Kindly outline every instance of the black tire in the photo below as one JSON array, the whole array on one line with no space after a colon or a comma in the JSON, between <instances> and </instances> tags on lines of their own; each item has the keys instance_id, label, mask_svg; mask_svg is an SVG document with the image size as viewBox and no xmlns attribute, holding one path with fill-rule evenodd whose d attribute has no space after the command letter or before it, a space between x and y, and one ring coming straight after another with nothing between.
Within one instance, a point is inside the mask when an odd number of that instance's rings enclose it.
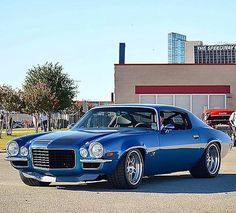
<instances>
[{"instance_id":1,"label":"black tire","mask_svg":"<svg viewBox=\"0 0 236 213\"><path fill-rule=\"evenodd\" d=\"M212 178L217 176L220 168L221 162L221 155L219 145L216 143L213 143L209 144L200 160L196 166L190 170L190 174L195 178ZM215 157L214 161L212 158L214 158Z\"/></svg>"},{"instance_id":2,"label":"black tire","mask_svg":"<svg viewBox=\"0 0 236 213\"><path fill-rule=\"evenodd\" d=\"M138 149L134 149L129 151L120 159L120 160L116 168L116 169L112 175L108 177L108 179L112 184L115 188L122 189L134 189L138 187L141 184L143 175L144 168L143 157L141 153ZM130 173L135 171L132 172L131 166L129 166L130 169L128 173L127 169L128 171L128 164L132 162L130 162L130 157L132 157L133 155L136 159L135 160L139 161L138 166L137 164L138 167L136 168L133 166L137 172L137 176L135 173L134 176L134 179L138 179L134 182L130 181L129 175L131 178L133 175L133 174Z\"/></svg>"},{"instance_id":3,"label":"black tire","mask_svg":"<svg viewBox=\"0 0 236 213\"><path fill-rule=\"evenodd\" d=\"M20 171L19 174L20 172L20 177L23 182L24 183L29 186L49 186L50 182L43 182L30 178L26 178Z\"/></svg>"}]
</instances>

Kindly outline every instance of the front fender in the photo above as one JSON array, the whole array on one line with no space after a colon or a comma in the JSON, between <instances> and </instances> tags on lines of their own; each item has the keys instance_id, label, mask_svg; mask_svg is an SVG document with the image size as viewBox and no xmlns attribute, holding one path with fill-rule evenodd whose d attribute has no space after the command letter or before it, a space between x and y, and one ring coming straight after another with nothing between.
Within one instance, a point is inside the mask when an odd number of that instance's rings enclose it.
<instances>
[{"instance_id":1,"label":"front fender","mask_svg":"<svg viewBox=\"0 0 236 213\"><path fill-rule=\"evenodd\" d=\"M141 152L144 158L145 156L145 155L147 152L146 146L142 144L138 143L134 143L133 145L125 144L123 144L123 146L121 150L120 160L128 151L129 151L133 149L139 149Z\"/></svg>"}]
</instances>

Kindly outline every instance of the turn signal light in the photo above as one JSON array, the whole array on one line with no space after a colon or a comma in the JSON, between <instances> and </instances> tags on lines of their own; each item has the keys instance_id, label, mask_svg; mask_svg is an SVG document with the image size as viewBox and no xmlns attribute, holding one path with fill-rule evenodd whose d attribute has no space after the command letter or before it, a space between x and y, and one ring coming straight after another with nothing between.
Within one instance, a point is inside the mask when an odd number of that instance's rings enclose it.
<instances>
[{"instance_id":1,"label":"turn signal light","mask_svg":"<svg viewBox=\"0 0 236 213\"><path fill-rule=\"evenodd\" d=\"M112 157L114 153L113 152L109 152L105 154L109 157Z\"/></svg>"}]
</instances>

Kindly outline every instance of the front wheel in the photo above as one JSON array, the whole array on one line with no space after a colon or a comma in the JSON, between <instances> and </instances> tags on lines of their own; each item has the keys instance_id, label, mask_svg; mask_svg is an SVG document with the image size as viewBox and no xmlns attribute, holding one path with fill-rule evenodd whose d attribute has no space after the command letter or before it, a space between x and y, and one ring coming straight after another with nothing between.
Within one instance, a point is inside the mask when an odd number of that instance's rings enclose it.
<instances>
[{"instance_id":1,"label":"front wheel","mask_svg":"<svg viewBox=\"0 0 236 213\"><path fill-rule=\"evenodd\" d=\"M209 145L208 145L202 157L196 166L190 170L191 175L196 178L209 178L216 177L218 174L220 168L221 162L221 158L219 145L217 143L213 143Z\"/></svg>"},{"instance_id":2,"label":"front wheel","mask_svg":"<svg viewBox=\"0 0 236 213\"><path fill-rule=\"evenodd\" d=\"M140 184L142 180L144 168L143 157L139 150L138 149L134 149L129 151L128 152L125 156L123 156L118 164L116 169L112 175L108 178L109 180L115 188L126 189L133 189L137 188Z\"/></svg>"},{"instance_id":3,"label":"front wheel","mask_svg":"<svg viewBox=\"0 0 236 213\"><path fill-rule=\"evenodd\" d=\"M21 171L20 173L20 177L23 182L24 183L29 186L49 186L50 182L43 182L30 178L25 177L22 173Z\"/></svg>"}]
</instances>

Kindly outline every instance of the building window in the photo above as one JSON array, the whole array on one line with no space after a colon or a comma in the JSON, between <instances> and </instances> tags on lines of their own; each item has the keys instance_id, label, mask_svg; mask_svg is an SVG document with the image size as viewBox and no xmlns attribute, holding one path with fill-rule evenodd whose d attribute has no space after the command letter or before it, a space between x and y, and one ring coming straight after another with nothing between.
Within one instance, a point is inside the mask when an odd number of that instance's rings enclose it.
<instances>
[{"instance_id":1,"label":"building window","mask_svg":"<svg viewBox=\"0 0 236 213\"><path fill-rule=\"evenodd\" d=\"M156 98L156 103L158 104L162 104L173 105L173 95L157 95Z\"/></svg>"},{"instance_id":2,"label":"building window","mask_svg":"<svg viewBox=\"0 0 236 213\"><path fill-rule=\"evenodd\" d=\"M188 110L190 110L190 95L175 95L175 106L176 106L187 109Z\"/></svg>"},{"instance_id":3,"label":"building window","mask_svg":"<svg viewBox=\"0 0 236 213\"><path fill-rule=\"evenodd\" d=\"M192 95L192 107L191 111L196 115L199 117L200 117L204 109L210 108L208 106L208 95Z\"/></svg>"},{"instance_id":4,"label":"building window","mask_svg":"<svg viewBox=\"0 0 236 213\"><path fill-rule=\"evenodd\" d=\"M225 96L221 95L210 95L209 98L209 106L210 104L209 108L225 108Z\"/></svg>"},{"instance_id":5,"label":"building window","mask_svg":"<svg viewBox=\"0 0 236 213\"><path fill-rule=\"evenodd\" d=\"M179 107L184 108L192 112L200 118L203 111L204 110L210 108L226 108L226 94L160 94L140 94L139 97L139 103L148 104L162 104L171 105Z\"/></svg>"},{"instance_id":6,"label":"building window","mask_svg":"<svg viewBox=\"0 0 236 213\"><path fill-rule=\"evenodd\" d=\"M156 104L156 95L140 95L140 99L139 102L141 103L152 104Z\"/></svg>"}]
</instances>

